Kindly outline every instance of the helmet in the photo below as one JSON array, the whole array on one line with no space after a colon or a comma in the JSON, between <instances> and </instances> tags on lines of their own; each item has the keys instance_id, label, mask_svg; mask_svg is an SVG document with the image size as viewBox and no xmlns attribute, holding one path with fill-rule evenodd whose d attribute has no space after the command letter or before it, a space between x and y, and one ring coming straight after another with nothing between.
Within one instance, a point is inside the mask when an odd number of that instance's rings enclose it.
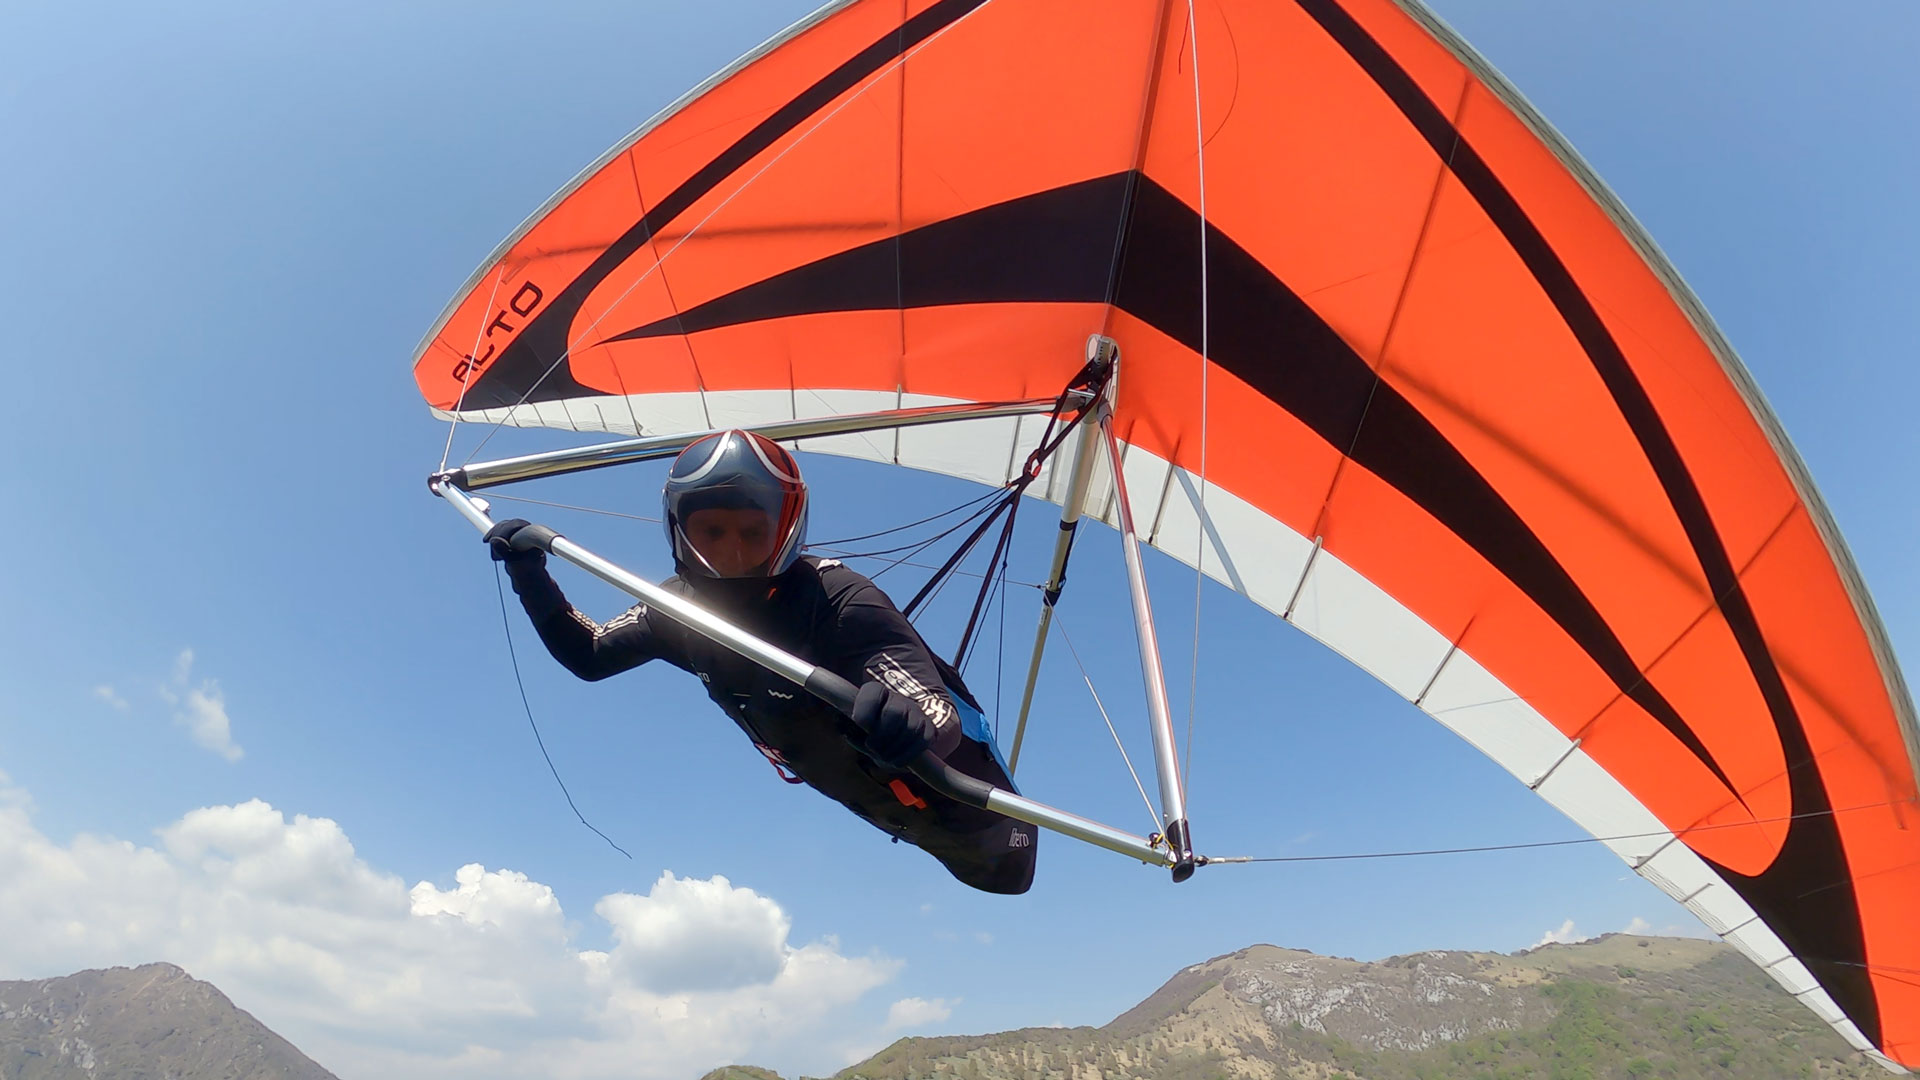
<instances>
[{"instance_id":1,"label":"helmet","mask_svg":"<svg viewBox=\"0 0 1920 1080\"><path fill-rule=\"evenodd\" d=\"M671 467L663 492L663 517L672 552L683 573L710 578L767 578L784 573L796 562L805 539L808 497L795 457L776 443L750 431L730 430L701 438L682 451Z\"/></svg>"}]
</instances>

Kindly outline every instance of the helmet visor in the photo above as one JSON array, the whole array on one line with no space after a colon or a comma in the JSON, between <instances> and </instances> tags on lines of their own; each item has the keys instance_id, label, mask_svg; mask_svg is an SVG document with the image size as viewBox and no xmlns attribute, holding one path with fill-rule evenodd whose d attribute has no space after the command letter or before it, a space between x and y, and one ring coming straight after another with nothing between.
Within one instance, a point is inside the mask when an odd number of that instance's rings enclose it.
<instances>
[{"instance_id":1,"label":"helmet visor","mask_svg":"<svg viewBox=\"0 0 1920 1080\"><path fill-rule=\"evenodd\" d=\"M807 494L789 455L776 445L758 446L758 437L744 432L729 432L689 448L671 471L664 495L666 515L676 557L693 573L719 578L773 577L791 566L804 539Z\"/></svg>"},{"instance_id":2,"label":"helmet visor","mask_svg":"<svg viewBox=\"0 0 1920 1080\"><path fill-rule=\"evenodd\" d=\"M757 505L748 504L735 506L716 505L687 511L680 526L690 552L713 576L725 578L765 576L779 539L776 533L776 515Z\"/></svg>"}]
</instances>

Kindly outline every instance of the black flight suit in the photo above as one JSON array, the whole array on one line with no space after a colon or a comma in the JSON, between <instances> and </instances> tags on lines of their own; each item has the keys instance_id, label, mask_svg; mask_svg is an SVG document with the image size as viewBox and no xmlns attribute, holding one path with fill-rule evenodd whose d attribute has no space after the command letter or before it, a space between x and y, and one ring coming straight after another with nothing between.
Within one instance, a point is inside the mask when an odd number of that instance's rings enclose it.
<instances>
[{"instance_id":1,"label":"black flight suit","mask_svg":"<svg viewBox=\"0 0 1920 1080\"><path fill-rule=\"evenodd\" d=\"M940 796L911 774L875 762L857 749L862 736L850 721L796 685L640 604L602 625L570 605L537 556L506 562L513 586L544 644L559 663L584 680L599 680L658 658L701 677L712 697L776 767L823 792L884 832L928 851L962 882L990 893L1017 894L1027 892L1034 872L1037 832L1033 826ZM935 726L933 749L952 768L1007 790L1014 790L970 695L952 668L936 657L885 594L871 580L834 560L804 557L778 578L753 580L669 579L663 586L729 619L747 631L856 685L877 679L917 703Z\"/></svg>"}]
</instances>

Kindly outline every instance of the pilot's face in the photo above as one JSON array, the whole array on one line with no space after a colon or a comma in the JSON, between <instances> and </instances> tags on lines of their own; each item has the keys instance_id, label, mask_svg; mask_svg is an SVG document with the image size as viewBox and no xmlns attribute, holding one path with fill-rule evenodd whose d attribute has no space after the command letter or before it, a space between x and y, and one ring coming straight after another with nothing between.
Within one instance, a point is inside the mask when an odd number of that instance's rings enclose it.
<instances>
[{"instance_id":1,"label":"pilot's face","mask_svg":"<svg viewBox=\"0 0 1920 1080\"><path fill-rule=\"evenodd\" d=\"M771 557L774 540L771 521L764 512L753 508L708 508L689 513L683 527L686 537L699 555L716 574L722 577L743 576L762 569Z\"/></svg>"}]
</instances>

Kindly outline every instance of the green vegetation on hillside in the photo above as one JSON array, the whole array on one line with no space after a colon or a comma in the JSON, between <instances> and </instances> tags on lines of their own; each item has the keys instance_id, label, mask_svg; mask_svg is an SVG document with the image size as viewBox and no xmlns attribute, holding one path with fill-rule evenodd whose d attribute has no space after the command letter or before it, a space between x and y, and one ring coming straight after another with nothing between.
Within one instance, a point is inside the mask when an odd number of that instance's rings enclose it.
<instances>
[{"instance_id":1,"label":"green vegetation on hillside","mask_svg":"<svg viewBox=\"0 0 1920 1080\"><path fill-rule=\"evenodd\" d=\"M1830 1028L1730 949L1694 965L1554 964L1529 991L1547 1004L1545 1023L1475 1034L1416 1050L1374 1049L1296 1024L1260 1024L1269 1036L1241 1027L1230 1034L1184 1006L1198 997L1183 985L1171 1012L1137 1009L1107 1028L1029 1029L987 1036L904 1039L839 1076L846 1080L1062 1080L1095 1074L1109 1080L1236 1080L1308 1076L1336 1080L1876 1080L1883 1072L1845 1045Z\"/></svg>"},{"instance_id":2,"label":"green vegetation on hillside","mask_svg":"<svg viewBox=\"0 0 1920 1080\"><path fill-rule=\"evenodd\" d=\"M1490 1033L1419 1051L1369 1051L1339 1039L1296 1028L1288 1032L1285 1041L1305 1059L1334 1067L1329 1080L1726 1080L1788 1080L1821 1077L1875 1077L1879 1072L1850 1051L1823 1022L1778 990L1761 974L1730 964L1715 964L1706 988L1689 991L1670 984L1636 985L1632 969L1618 969L1615 983L1562 975L1542 985L1541 991L1558 1009L1553 1021L1541 1028ZM1728 983L1741 984L1736 995L1717 992L1733 989Z\"/></svg>"}]
</instances>

